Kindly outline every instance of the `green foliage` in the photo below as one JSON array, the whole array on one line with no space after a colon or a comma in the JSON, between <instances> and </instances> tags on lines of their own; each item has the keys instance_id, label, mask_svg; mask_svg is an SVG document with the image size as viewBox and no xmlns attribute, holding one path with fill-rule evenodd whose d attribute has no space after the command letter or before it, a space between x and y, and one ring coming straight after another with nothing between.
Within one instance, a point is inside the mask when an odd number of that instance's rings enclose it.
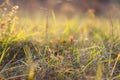
<instances>
[{"instance_id":1,"label":"green foliage","mask_svg":"<svg viewBox=\"0 0 120 80\"><path fill-rule=\"evenodd\" d=\"M73 79L84 80L91 79L100 80L104 79L107 80L120 78L119 73L119 61L120 55L118 54L120 50L119 48L120 46L119 24L120 26L118 19L113 18L113 23L110 23L110 20L106 18L100 18L93 16L87 15L89 16L78 18L81 16L77 16L71 19L70 20L63 16L59 16L61 17L60 20L57 16L56 17L54 12L51 13L51 16L47 16L50 18L46 20L46 17L42 16L37 16L37 18L34 18L34 21L30 19L30 17L25 16L21 17L20 15L19 20L17 16L16 15L16 11L14 6L9 12L3 13L0 19L0 26L4 28L0 28L1 32L0 33L0 77L1 77L8 80L17 79L22 79L35 80L39 79L44 80L75 80ZM47 22L48 29L47 32L48 40L45 40L46 28L46 22ZM111 37L111 31L115 32L114 33L114 37ZM114 24L113 26L110 24Z\"/></svg>"}]
</instances>

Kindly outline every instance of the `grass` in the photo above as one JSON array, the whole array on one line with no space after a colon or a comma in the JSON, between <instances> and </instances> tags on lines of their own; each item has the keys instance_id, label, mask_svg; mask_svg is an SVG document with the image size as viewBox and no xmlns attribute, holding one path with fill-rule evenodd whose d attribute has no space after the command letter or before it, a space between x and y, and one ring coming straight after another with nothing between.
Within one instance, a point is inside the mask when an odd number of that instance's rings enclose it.
<instances>
[{"instance_id":1,"label":"grass","mask_svg":"<svg viewBox=\"0 0 120 80\"><path fill-rule=\"evenodd\" d=\"M86 13L83 17L81 16L75 16L71 19L67 19L67 18L62 16L58 17L52 11L51 13L44 16L30 17L31 16L18 17L16 14L17 10L17 6L13 7L10 11L6 11L3 9L2 13L3 13L0 17L0 72L0 76L1 80L56 80L119 80L120 78L120 68L119 70L120 64L119 65L120 55L120 31L119 33L120 27L120 23L119 19L115 18L94 17L92 13L92 16ZM41 12L40 15L44 15Z\"/></svg>"}]
</instances>

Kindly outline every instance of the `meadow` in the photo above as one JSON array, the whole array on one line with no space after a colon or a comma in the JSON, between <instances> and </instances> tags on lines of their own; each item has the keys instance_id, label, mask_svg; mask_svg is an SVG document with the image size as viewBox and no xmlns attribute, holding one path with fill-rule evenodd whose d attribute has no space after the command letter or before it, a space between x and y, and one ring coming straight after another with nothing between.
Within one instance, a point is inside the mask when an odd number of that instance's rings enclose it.
<instances>
[{"instance_id":1,"label":"meadow","mask_svg":"<svg viewBox=\"0 0 120 80\"><path fill-rule=\"evenodd\" d=\"M81 15L75 15L75 16L71 18L66 18L65 16L59 15L61 16L56 16L56 15L52 10L49 14L47 13L41 13L36 16L32 17L26 15L22 16L18 16L18 14L17 10L18 6L13 6L12 9L8 10L5 8L1 9L0 22L0 80L120 80L120 24L120 18L115 18L111 15L107 17L101 16L95 16L93 12L83 14Z\"/></svg>"}]
</instances>

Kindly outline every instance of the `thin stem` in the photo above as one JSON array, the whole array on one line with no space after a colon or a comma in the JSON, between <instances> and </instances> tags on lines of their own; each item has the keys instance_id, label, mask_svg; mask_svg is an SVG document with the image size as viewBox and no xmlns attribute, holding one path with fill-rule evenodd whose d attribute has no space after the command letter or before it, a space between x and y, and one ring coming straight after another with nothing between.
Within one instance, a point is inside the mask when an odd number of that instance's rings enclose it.
<instances>
[{"instance_id":1,"label":"thin stem","mask_svg":"<svg viewBox=\"0 0 120 80\"><path fill-rule=\"evenodd\" d=\"M110 17L110 21L111 27L111 41L112 39L111 44L111 50L113 47L114 35L114 27L111 15Z\"/></svg>"},{"instance_id":2,"label":"thin stem","mask_svg":"<svg viewBox=\"0 0 120 80\"><path fill-rule=\"evenodd\" d=\"M48 12L49 12L47 8L46 19L46 26L45 30L46 28L45 33L45 38L47 41L48 37L48 24L49 26L48 21Z\"/></svg>"},{"instance_id":3,"label":"thin stem","mask_svg":"<svg viewBox=\"0 0 120 80\"><path fill-rule=\"evenodd\" d=\"M111 78L113 74L118 61L119 60L120 54L118 54L118 55L115 62L113 67L112 70L111 75L110 73Z\"/></svg>"}]
</instances>

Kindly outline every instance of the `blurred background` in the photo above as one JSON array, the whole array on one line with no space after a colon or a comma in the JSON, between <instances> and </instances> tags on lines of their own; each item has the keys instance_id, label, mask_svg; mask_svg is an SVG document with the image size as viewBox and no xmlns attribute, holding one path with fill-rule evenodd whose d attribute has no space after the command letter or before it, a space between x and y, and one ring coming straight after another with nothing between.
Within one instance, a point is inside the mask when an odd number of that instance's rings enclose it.
<instances>
[{"instance_id":1,"label":"blurred background","mask_svg":"<svg viewBox=\"0 0 120 80\"><path fill-rule=\"evenodd\" d=\"M46 11L51 12L49 11L54 11L55 14L58 15L60 14L65 15L69 17L70 17L77 14L78 15L82 14L83 13L94 13L95 15L112 14L119 14L119 12L118 12L120 8L119 6L120 4L120 0L0 0L0 5L1 5L0 7L5 7L3 6L9 7L13 5L17 5L19 6L19 10L23 13L25 14L25 13L29 14L29 15ZM116 13L113 12L117 11L116 12Z\"/></svg>"}]
</instances>

